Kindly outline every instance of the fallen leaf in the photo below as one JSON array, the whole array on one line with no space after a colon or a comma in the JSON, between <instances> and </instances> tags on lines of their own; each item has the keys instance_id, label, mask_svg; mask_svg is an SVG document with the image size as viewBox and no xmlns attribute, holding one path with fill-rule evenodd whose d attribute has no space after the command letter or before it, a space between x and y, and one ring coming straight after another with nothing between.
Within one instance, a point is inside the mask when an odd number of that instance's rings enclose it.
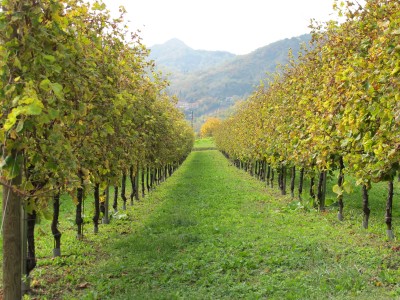
<instances>
[{"instance_id":1,"label":"fallen leaf","mask_svg":"<svg viewBox=\"0 0 400 300\"><path fill-rule=\"evenodd\" d=\"M78 287L79 289L83 289L88 288L89 284L88 282L84 282L86 283L79 284Z\"/></svg>"}]
</instances>

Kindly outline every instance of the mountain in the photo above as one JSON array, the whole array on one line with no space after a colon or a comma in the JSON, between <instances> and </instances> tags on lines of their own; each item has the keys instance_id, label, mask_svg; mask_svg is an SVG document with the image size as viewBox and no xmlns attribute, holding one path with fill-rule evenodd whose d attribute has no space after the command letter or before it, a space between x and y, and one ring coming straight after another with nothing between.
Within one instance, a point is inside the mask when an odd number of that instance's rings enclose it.
<instances>
[{"instance_id":1,"label":"mountain","mask_svg":"<svg viewBox=\"0 0 400 300\"><path fill-rule=\"evenodd\" d=\"M205 115L215 115L233 106L237 101L246 97L259 85L261 80L265 79L268 72L274 72L278 65L287 63L288 52L291 49L295 58L303 43L308 43L311 38L310 34L281 40L258 49L246 55L234 55L229 52L193 50L177 39L170 40L164 44L152 47L150 58L154 59L158 68L165 73L169 73L170 91L178 96L180 105L188 115L193 111L194 115L199 118Z\"/></svg>"},{"instance_id":2,"label":"mountain","mask_svg":"<svg viewBox=\"0 0 400 300\"><path fill-rule=\"evenodd\" d=\"M195 50L189 47L178 39L172 39L163 44L155 45L151 48L150 58L156 61L157 65L161 67L162 70L175 73L178 72L182 74L192 73L193 72L206 69L230 60L236 56L232 53L221 51L215 51Z\"/></svg>"}]
</instances>

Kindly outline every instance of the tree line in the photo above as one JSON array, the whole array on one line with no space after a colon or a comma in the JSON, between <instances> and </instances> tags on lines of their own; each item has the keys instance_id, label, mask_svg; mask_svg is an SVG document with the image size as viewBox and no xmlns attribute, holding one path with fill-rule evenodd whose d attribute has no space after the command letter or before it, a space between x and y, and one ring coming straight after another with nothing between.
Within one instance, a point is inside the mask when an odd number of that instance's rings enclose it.
<instances>
[{"instance_id":1,"label":"tree line","mask_svg":"<svg viewBox=\"0 0 400 300\"><path fill-rule=\"evenodd\" d=\"M346 18L343 23L332 21L324 23L314 23L310 45L305 45L297 59L289 53L288 63L282 66L254 91L252 95L238 107L234 115L224 121L215 134L217 146L239 166L256 173L272 185L275 177L282 194L286 194L286 176L291 173L290 189L293 197L295 188L295 175L299 175L298 195L302 198L304 177L310 178L311 186L310 195L315 201L315 206L325 209L326 174L336 170L337 182L333 189L338 196L339 211L338 218L343 220L344 194L353 188L345 176L355 177L363 192L363 226L367 229L370 212L368 192L374 182L388 181L388 193L385 220L388 237L393 239L392 223L393 183L399 169L400 151L400 2L387 0L367 0L364 7L352 2L334 4L339 16Z\"/></svg>"},{"instance_id":2,"label":"tree line","mask_svg":"<svg viewBox=\"0 0 400 300\"><path fill-rule=\"evenodd\" d=\"M124 19L125 10L121 6L118 17L112 19L103 2L95 1L91 4L78 0L33 0L4 0L1 5L0 20L0 91L1 95L0 128L1 150L2 156L0 165L3 190L3 286L5 299L20 299L21 261L23 265L23 273L28 275L36 263L34 248L34 226L37 215L50 204L55 204L52 229L58 248L61 234L57 229L60 194L70 193L76 205L76 221L79 237L82 223L82 203L85 195L90 191L94 192L95 206L94 226L97 227L100 212L104 204L98 195L109 186L121 186L121 196L126 207L125 187L127 178L131 180L133 190L138 191L140 174L143 188L146 174L148 187L155 182L160 182L172 173L186 157L192 148L194 137L192 130L182 114L176 107L176 99L165 92L166 83L154 70L154 63L147 59L148 53L138 34L129 32ZM22 253L25 246L20 237L21 229L28 237L27 254ZM20 223L23 217L28 221Z\"/></svg>"}]
</instances>

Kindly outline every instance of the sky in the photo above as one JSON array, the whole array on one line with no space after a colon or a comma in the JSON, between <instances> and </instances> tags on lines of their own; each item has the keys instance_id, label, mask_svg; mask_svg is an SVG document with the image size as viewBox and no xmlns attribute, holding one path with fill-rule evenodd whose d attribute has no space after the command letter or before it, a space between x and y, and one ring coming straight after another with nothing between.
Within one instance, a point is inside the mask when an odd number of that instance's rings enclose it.
<instances>
[{"instance_id":1,"label":"sky","mask_svg":"<svg viewBox=\"0 0 400 300\"><path fill-rule=\"evenodd\" d=\"M116 13L120 5L124 6L128 13L126 18L129 22L129 27L132 31L141 30L140 35L145 45L150 47L156 44L161 44L173 38L178 38L193 49L228 51L235 54L246 54L271 43L282 39L289 38L310 32L310 20L325 21L335 18L336 14L333 9L333 0L129 0L103 0L107 7L112 13Z\"/></svg>"}]
</instances>

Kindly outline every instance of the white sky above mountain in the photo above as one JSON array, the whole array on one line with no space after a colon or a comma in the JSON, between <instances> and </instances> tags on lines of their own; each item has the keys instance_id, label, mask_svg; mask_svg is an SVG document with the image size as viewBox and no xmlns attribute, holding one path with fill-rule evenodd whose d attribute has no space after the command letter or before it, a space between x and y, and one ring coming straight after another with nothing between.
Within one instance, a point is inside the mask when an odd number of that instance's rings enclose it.
<instances>
[{"instance_id":1,"label":"white sky above mountain","mask_svg":"<svg viewBox=\"0 0 400 300\"><path fill-rule=\"evenodd\" d=\"M117 12L120 5L124 6L128 12L126 17L129 22L129 26L132 31L140 30L144 44L149 47L155 44L160 44L172 38L178 38L194 49L230 51L235 54L246 54L258 48L279 40L311 32L309 31L310 20L325 21L336 18L336 13L333 9L334 0L102 0L112 12Z\"/></svg>"}]
</instances>

